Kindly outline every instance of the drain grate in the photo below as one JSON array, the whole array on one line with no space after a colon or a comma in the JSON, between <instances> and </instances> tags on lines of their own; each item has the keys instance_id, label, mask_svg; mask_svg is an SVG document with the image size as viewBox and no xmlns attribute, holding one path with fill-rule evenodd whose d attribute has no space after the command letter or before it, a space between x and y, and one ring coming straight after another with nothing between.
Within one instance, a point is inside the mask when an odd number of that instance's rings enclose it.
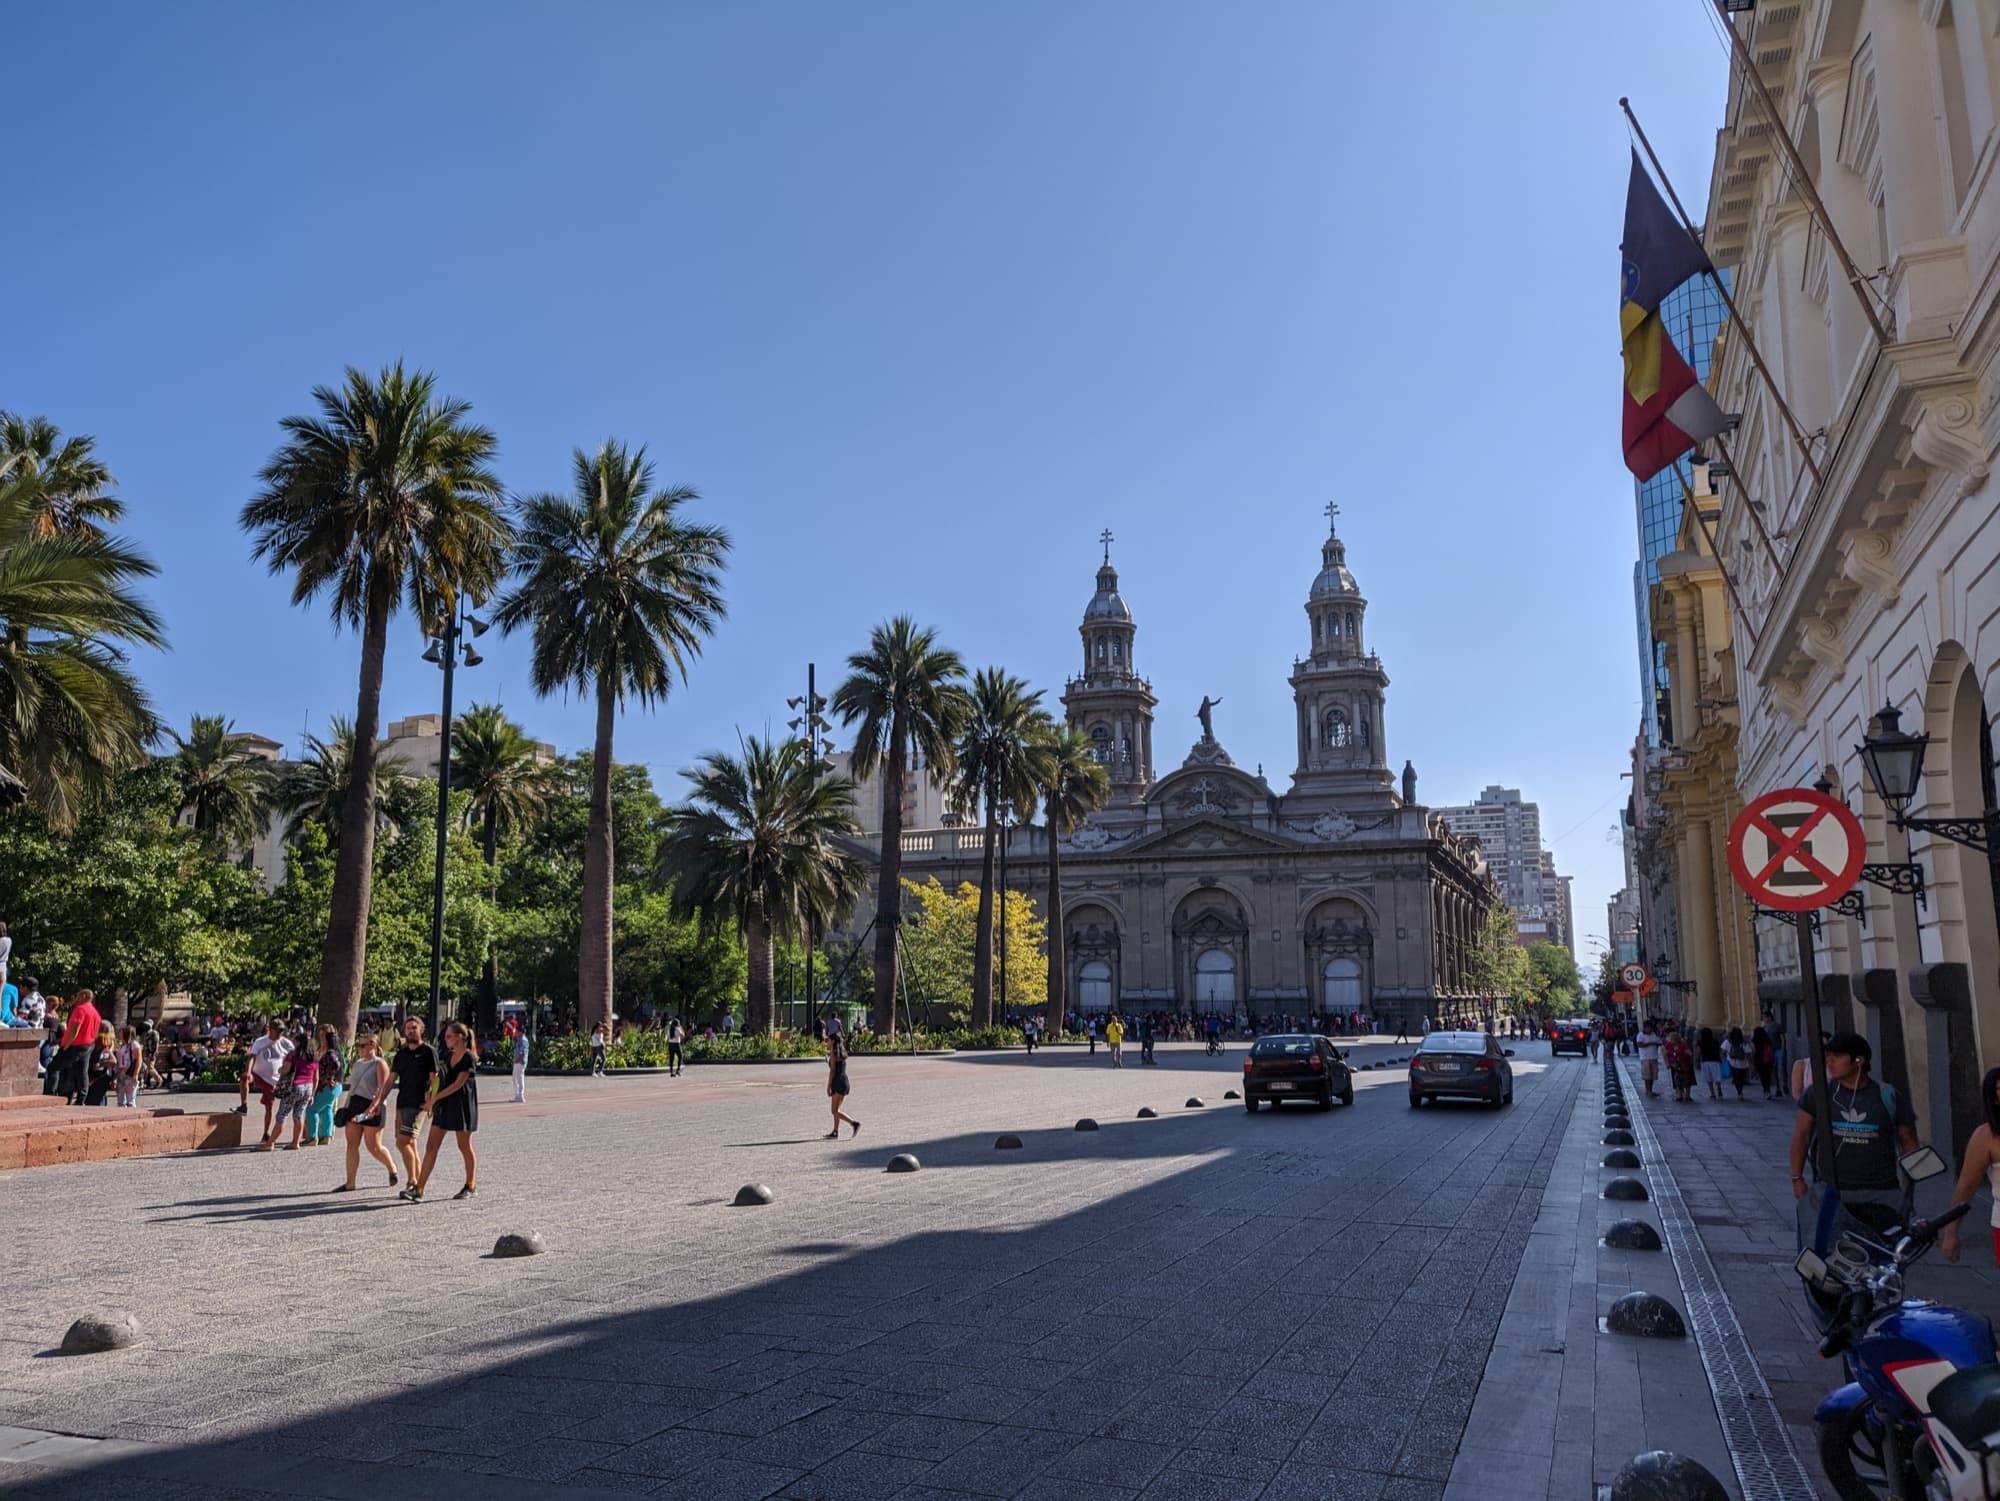
<instances>
[{"instance_id":1,"label":"drain grate","mask_svg":"<svg viewBox=\"0 0 2000 1501\"><path fill-rule=\"evenodd\" d=\"M1695 1338L1744 1501L1815 1501L1816 1490L1798 1455L1749 1344L1647 1118L1636 1082L1628 1079L1627 1099L1638 1107L1629 1112L1652 1178L1653 1200L1681 1287L1688 1325ZM1630 1072L1621 1059L1620 1073Z\"/></svg>"}]
</instances>

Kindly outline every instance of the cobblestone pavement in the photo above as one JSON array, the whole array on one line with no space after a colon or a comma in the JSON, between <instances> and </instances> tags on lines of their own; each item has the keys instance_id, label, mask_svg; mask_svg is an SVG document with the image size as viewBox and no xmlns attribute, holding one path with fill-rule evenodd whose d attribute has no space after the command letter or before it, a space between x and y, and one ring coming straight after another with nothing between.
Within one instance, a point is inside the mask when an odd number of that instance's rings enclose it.
<instances>
[{"instance_id":1,"label":"cobblestone pavement","mask_svg":"<svg viewBox=\"0 0 2000 1501\"><path fill-rule=\"evenodd\" d=\"M679 1078L533 1082L529 1105L487 1104L479 1198L459 1203L449 1156L424 1206L396 1203L369 1169L366 1193L334 1197L335 1152L233 1153L42 1169L5 1176L0 1426L0 1490L38 1499L125 1491L151 1498L655 1495L730 1498L1360 1498L1441 1498L1587 1065L1521 1044L1514 1108L1407 1108L1400 1068L1361 1073L1354 1108L1247 1113L1221 1095L1240 1080L1241 1055L1165 1046L1157 1069L1069 1052L854 1061L859 1139L827 1143L817 1067L704 1068ZM70 1318L110 1308L137 1312L149 1339L132 1351L61 1359L51 1354ZM540 1228L552 1254L510 1262L485 1255L503 1230ZM777 1192L771 1207L732 1208L736 1187L757 1180ZM898 1150L922 1157L918 1175L882 1171ZM1356 1061L1406 1057L1407 1046L1359 1047ZM998 1131L1020 1134L1022 1151L995 1151Z\"/></svg>"}]
</instances>

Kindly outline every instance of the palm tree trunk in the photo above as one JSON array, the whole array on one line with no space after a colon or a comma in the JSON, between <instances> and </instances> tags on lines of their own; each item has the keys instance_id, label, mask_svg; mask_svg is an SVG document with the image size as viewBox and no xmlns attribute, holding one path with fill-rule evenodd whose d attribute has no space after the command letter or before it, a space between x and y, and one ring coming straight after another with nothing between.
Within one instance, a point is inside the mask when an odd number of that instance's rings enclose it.
<instances>
[{"instance_id":1,"label":"palm tree trunk","mask_svg":"<svg viewBox=\"0 0 2000 1501\"><path fill-rule=\"evenodd\" d=\"M905 732L899 716L892 720L890 745L883 766L882 799L882 836L875 937L874 974L871 1025L878 1034L893 1035L896 1030L897 942L901 908L900 877L902 821L901 799L906 759Z\"/></svg>"},{"instance_id":2,"label":"palm tree trunk","mask_svg":"<svg viewBox=\"0 0 2000 1501\"><path fill-rule=\"evenodd\" d=\"M976 1030L990 1027L993 1023L995 849L998 819L996 801L989 786L983 832L981 873L975 930L975 945L970 1024Z\"/></svg>"},{"instance_id":3,"label":"palm tree trunk","mask_svg":"<svg viewBox=\"0 0 2000 1501\"><path fill-rule=\"evenodd\" d=\"M335 1028L343 1043L353 1038L364 984L376 827L378 731L390 601L371 594L366 609L349 781L343 807L343 829L338 847L319 982L318 1020Z\"/></svg>"},{"instance_id":4,"label":"palm tree trunk","mask_svg":"<svg viewBox=\"0 0 2000 1501\"><path fill-rule=\"evenodd\" d=\"M498 1028L498 963L497 946L489 939L481 981L478 1024L480 1036L492 1035ZM488 876L487 889L489 904L497 905L497 805L489 801L483 816L483 853Z\"/></svg>"},{"instance_id":5,"label":"palm tree trunk","mask_svg":"<svg viewBox=\"0 0 2000 1501\"><path fill-rule=\"evenodd\" d=\"M761 903L751 903L746 913L747 987L745 1031L753 1035L769 1035L773 1027L773 1007L774 989L773 962L774 946L772 925L766 917Z\"/></svg>"},{"instance_id":6,"label":"palm tree trunk","mask_svg":"<svg viewBox=\"0 0 2000 1501\"><path fill-rule=\"evenodd\" d=\"M581 928L579 954L579 1010L581 1027L587 1030L600 1021L610 1022L613 1007L612 964L614 838L610 805L613 739L616 705L615 680L609 673L599 675L597 716L588 825L584 854Z\"/></svg>"},{"instance_id":7,"label":"palm tree trunk","mask_svg":"<svg viewBox=\"0 0 2000 1501\"><path fill-rule=\"evenodd\" d=\"M1050 1035L1060 1035L1066 1012L1066 959L1065 924L1062 910L1060 857L1055 815L1052 807L1047 818L1047 833L1049 848L1049 877L1048 900L1045 922L1047 961L1047 1003L1046 1026Z\"/></svg>"}]
</instances>

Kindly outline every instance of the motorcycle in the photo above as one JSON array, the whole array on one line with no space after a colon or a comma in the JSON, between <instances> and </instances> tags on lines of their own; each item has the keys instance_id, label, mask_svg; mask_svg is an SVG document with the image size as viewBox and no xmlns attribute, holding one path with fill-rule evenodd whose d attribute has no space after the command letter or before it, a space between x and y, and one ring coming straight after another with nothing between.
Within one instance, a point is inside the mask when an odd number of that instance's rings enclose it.
<instances>
[{"instance_id":1,"label":"motorcycle","mask_svg":"<svg viewBox=\"0 0 2000 1501\"><path fill-rule=\"evenodd\" d=\"M1971 1205L1961 1204L1932 1220L1915 1220L1888 1233L1889 1245L1854 1230L1842 1231L1828 1256L1809 1248L1800 1252L1794 1266L1825 1316L1821 1356L1841 1356L1848 1381L1822 1400L1814 1414L1821 1464L1840 1501L1996 1501L2000 1496L2000 1356L1990 1322L1964 1310L1904 1296L1904 1272L1933 1246L1943 1228L1963 1217ZM1901 1160L1913 1183L1944 1173L1947 1168L1934 1151L1925 1147Z\"/></svg>"}]
</instances>

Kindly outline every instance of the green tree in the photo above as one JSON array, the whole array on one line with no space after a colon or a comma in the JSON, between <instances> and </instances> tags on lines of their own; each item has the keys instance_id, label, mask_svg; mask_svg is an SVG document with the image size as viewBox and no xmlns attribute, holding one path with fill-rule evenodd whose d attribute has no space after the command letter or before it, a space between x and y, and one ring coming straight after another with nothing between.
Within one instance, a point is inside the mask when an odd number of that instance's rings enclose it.
<instances>
[{"instance_id":1,"label":"green tree","mask_svg":"<svg viewBox=\"0 0 2000 1501\"><path fill-rule=\"evenodd\" d=\"M212 850L246 852L267 829L276 801L279 779L273 764L249 752L225 716L194 715L186 734L168 730L176 751L170 759L180 785L183 811Z\"/></svg>"},{"instance_id":2,"label":"green tree","mask_svg":"<svg viewBox=\"0 0 2000 1501\"><path fill-rule=\"evenodd\" d=\"M356 743L353 722L335 715L327 739L306 735L304 756L284 773L276 796L287 823L287 837L295 840L307 824L317 824L326 831L330 846L337 848L343 837L350 794L354 784L353 764ZM375 762L374 835L399 831L401 826L394 815L399 793L413 780L397 757Z\"/></svg>"},{"instance_id":3,"label":"green tree","mask_svg":"<svg viewBox=\"0 0 2000 1501\"><path fill-rule=\"evenodd\" d=\"M1050 1032L1060 1032L1067 1010L1067 977L1060 855L1060 840L1074 832L1092 812L1103 806L1109 792L1108 772L1096 758L1089 737L1076 727L1049 723L1036 738L1033 763L1034 778L1039 788L1048 842L1047 1023Z\"/></svg>"},{"instance_id":4,"label":"green tree","mask_svg":"<svg viewBox=\"0 0 2000 1501\"><path fill-rule=\"evenodd\" d=\"M1037 793L1030 745L1044 716L1038 708L1042 693L1030 690L1024 681L994 666L976 671L969 686L967 716L956 747L956 773L952 785L952 800L961 812L983 813L982 859L971 997L971 1026L984 1029L993 1023L993 991L995 852L1003 814L1017 808L1034 808Z\"/></svg>"},{"instance_id":5,"label":"green tree","mask_svg":"<svg viewBox=\"0 0 2000 1501\"><path fill-rule=\"evenodd\" d=\"M688 801L671 810L660 850L659 878L673 892L676 915L698 917L711 928L732 924L744 937L748 961L746 1028L768 1034L773 1027L773 934L797 940L815 925L836 922L850 910L865 878L859 861L841 843L861 833L852 813L854 786L847 778L821 776L804 743L792 739L773 744L750 736L740 758L712 751L686 774L693 786Z\"/></svg>"},{"instance_id":6,"label":"green tree","mask_svg":"<svg viewBox=\"0 0 2000 1501\"><path fill-rule=\"evenodd\" d=\"M635 888L620 893L614 951L618 994L629 999L637 1009L680 1016L691 1025L719 1023L745 993L747 978L746 953L739 934L727 927L711 928L675 914L671 892Z\"/></svg>"},{"instance_id":7,"label":"green tree","mask_svg":"<svg viewBox=\"0 0 2000 1501\"><path fill-rule=\"evenodd\" d=\"M477 827L488 875L488 897L497 900L499 876L498 861L500 838L528 827L542 815L557 784L543 760L541 748L495 704L474 704L453 724L451 778L454 790L467 793L466 816ZM478 1017L480 1031L491 1032L498 1024L499 979L497 949L489 948L482 971Z\"/></svg>"},{"instance_id":8,"label":"green tree","mask_svg":"<svg viewBox=\"0 0 2000 1501\"><path fill-rule=\"evenodd\" d=\"M1502 901L1490 906L1466 958L1468 977L1474 989L1480 993L1489 1021L1497 1007L1511 999L1530 999L1531 974L1526 952L1516 941L1517 923L1513 910Z\"/></svg>"},{"instance_id":9,"label":"green tree","mask_svg":"<svg viewBox=\"0 0 2000 1501\"><path fill-rule=\"evenodd\" d=\"M0 419L0 796L21 795L58 831L72 827L85 806L110 794L121 773L141 764L158 728L151 704L127 663L131 648L164 646L162 622L134 588L157 571L145 555L104 533L100 524L121 515L120 503L101 492L110 478L89 454L87 437L63 442L45 419Z\"/></svg>"},{"instance_id":10,"label":"green tree","mask_svg":"<svg viewBox=\"0 0 2000 1501\"><path fill-rule=\"evenodd\" d=\"M699 497L688 487L658 489L644 451L608 441L594 454L574 453L571 496L539 495L521 503L515 585L496 616L504 629L533 628L531 679L538 695L573 688L597 700L589 824L584 844L583 903L578 963L579 1005L585 1027L612 1014L615 847L610 784L616 714L628 695L645 707L664 699L722 619L721 573L731 543L721 528L685 521L680 510Z\"/></svg>"},{"instance_id":11,"label":"green tree","mask_svg":"<svg viewBox=\"0 0 2000 1501\"><path fill-rule=\"evenodd\" d=\"M314 389L318 414L284 419L285 441L263 470L261 492L244 506L240 524L254 538L253 555L276 573L291 572L295 605L327 598L336 623L360 632L361 655L350 772L318 986L318 1017L351 1037L365 987L374 863L380 702L388 629L404 598L425 628L447 617L461 599L482 600L502 577L509 540L500 482L490 466L498 446L492 432L469 421L469 404L438 395L434 377L396 364L372 377L350 366L341 386Z\"/></svg>"},{"instance_id":12,"label":"green tree","mask_svg":"<svg viewBox=\"0 0 2000 1501\"><path fill-rule=\"evenodd\" d=\"M874 628L868 648L848 658L849 675L831 696L830 707L856 733L850 764L855 776L864 778L880 769L883 809L874 946L872 1025L876 1031L891 1035L896 1030L897 932L901 902L901 795L914 753L934 779L949 779L955 768L955 744L968 714L960 655L939 644L934 629L917 627L908 616L900 616Z\"/></svg>"},{"instance_id":13,"label":"green tree","mask_svg":"<svg viewBox=\"0 0 2000 1501\"><path fill-rule=\"evenodd\" d=\"M1569 950L1556 943L1544 941L1531 944L1526 951L1531 988L1541 1017L1581 1014L1585 1007L1578 967Z\"/></svg>"},{"instance_id":14,"label":"green tree","mask_svg":"<svg viewBox=\"0 0 2000 1501\"><path fill-rule=\"evenodd\" d=\"M10 818L0 849L0 902L16 944L15 974L32 973L55 995L88 985L108 995L118 987L142 996L158 988L190 989L209 1002L223 999L254 983L254 934L261 925L265 902L254 875L234 864L216 860L200 835L175 823L181 804L181 786L170 762L147 764L120 777L112 794L93 803L74 824L60 828L40 810L24 809Z\"/></svg>"}]
</instances>

